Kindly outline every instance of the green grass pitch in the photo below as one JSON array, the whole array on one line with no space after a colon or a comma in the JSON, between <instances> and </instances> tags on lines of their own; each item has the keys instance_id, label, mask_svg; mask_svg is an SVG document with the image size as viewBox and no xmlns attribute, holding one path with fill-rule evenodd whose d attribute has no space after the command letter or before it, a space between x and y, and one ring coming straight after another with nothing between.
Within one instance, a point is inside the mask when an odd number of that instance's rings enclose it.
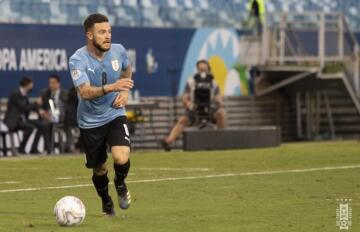
<instances>
[{"instance_id":1,"label":"green grass pitch","mask_svg":"<svg viewBox=\"0 0 360 232\"><path fill-rule=\"evenodd\" d=\"M180 152L134 152L131 157L132 163L128 186L132 194L133 204L126 212L116 207L117 217L111 218L101 215L101 204L91 183L91 171L84 167L83 155L6 158L0 159L0 231L8 232L19 231L45 231L49 232L68 231L175 232L226 232L257 232L322 231L326 232L340 231L336 224L336 209L339 204L336 200L341 198L352 199L350 206L352 210L352 225L349 231L360 231L360 143L356 141L284 144L276 148L226 151ZM52 209L57 200L66 195L73 195L78 197L85 203L87 215L82 225L69 228L57 226ZM111 193L115 201L114 185L110 185ZM112 165L109 161L110 178L113 178Z\"/></svg>"}]
</instances>

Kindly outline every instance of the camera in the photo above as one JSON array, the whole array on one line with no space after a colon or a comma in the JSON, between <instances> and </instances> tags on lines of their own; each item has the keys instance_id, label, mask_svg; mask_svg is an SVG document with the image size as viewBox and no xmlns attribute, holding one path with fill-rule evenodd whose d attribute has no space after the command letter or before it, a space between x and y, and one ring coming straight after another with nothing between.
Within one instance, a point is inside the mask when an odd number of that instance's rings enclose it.
<instances>
[{"instance_id":1,"label":"camera","mask_svg":"<svg viewBox=\"0 0 360 232\"><path fill-rule=\"evenodd\" d=\"M196 112L197 120L197 121L202 122L205 120L206 122L210 120L210 110L211 104L213 79L214 79L212 74L208 73L199 73L194 76L195 81L194 100L194 111Z\"/></svg>"}]
</instances>

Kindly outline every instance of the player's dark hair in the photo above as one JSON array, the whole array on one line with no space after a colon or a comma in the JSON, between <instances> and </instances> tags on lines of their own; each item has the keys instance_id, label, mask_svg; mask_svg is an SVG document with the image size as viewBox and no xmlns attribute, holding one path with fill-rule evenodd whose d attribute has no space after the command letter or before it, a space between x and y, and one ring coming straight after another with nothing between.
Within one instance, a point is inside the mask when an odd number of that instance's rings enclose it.
<instances>
[{"instance_id":1,"label":"player's dark hair","mask_svg":"<svg viewBox=\"0 0 360 232\"><path fill-rule=\"evenodd\" d=\"M23 87L24 87L30 84L31 83L33 83L33 79L32 81L31 77L27 76L23 76L20 81L20 86Z\"/></svg>"},{"instance_id":2,"label":"player's dark hair","mask_svg":"<svg viewBox=\"0 0 360 232\"><path fill-rule=\"evenodd\" d=\"M56 82L60 82L60 76L56 74L53 74L49 76L48 79L54 79L58 81Z\"/></svg>"},{"instance_id":3,"label":"player's dark hair","mask_svg":"<svg viewBox=\"0 0 360 232\"><path fill-rule=\"evenodd\" d=\"M200 64L206 64L208 67L209 71L211 71L211 69L210 65L207 60L203 59L202 59L198 61L197 60L196 67L198 68Z\"/></svg>"},{"instance_id":4,"label":"player's dark hair","mask_svg":"<svg viewBox=\"0 0 360 232\"><path fill-rule=\"evenodd\" d=\"M94 24L98 23L109 22L109 20L106 16L99 13L95 13L90 15L85 19L84 24L83 22L85 32L88 32L94 25Z\"/></svg>"}]
</instances>

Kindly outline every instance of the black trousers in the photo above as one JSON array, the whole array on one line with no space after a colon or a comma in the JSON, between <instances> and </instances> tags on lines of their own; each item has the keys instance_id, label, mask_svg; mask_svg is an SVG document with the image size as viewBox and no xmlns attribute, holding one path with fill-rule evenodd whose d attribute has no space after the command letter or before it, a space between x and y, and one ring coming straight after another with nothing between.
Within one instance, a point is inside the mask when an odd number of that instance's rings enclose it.
<instances>
[{"instance_id":1,"label":"black trousers","mask_svg":"<svg viewBox=\"0 0 360 232\"><path fill-rule=\"evenodd\" d=\"M30 153L36 152L38 151L37 147L40 137L42 136L44 137L45 145L45 149L49 154L51 151L51 135L52 127L51 123L46 121L40 120L30 120L26 121L20 121L15 129L16 130L22 130L24 134L23 139L20 144L20 146L19 150L21 151L25 151L25 148L30 136L35 129L37 129Z\"/></svg>"}]
</instances>

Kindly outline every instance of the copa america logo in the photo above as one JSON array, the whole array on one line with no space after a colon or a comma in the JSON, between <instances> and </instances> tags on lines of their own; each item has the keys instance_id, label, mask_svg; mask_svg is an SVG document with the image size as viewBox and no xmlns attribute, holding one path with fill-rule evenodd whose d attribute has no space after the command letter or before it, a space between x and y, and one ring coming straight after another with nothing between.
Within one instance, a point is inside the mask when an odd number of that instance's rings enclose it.
<instances>
[{"instance_id":1,"label":"copa america logo","mask_svg":"<svg viewBox=\"0 0 360 232\"><path fill-rule=\"evenodd\" d=\"M350 205L352 201L352 199L337 199L338 205L337 209L336 210L336 224L339 228L341 230L349 230L350 226L351 228L352 223L351 218L352 220L352 209Z\"/></svg>"}]
</instances>

